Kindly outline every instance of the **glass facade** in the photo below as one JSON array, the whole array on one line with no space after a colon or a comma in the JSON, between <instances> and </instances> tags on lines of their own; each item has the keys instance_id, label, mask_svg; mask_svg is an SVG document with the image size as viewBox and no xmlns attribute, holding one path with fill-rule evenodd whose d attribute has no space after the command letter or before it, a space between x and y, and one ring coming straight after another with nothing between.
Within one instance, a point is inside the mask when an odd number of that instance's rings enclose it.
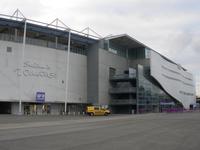
<instances>
[{"instance_id":1,"label":"glass facade","mask_svg":"<svg viewBox=\"0 0 200 150\"><path fill-rule=\"evenodd\" d=\"M127 55L127 49L124 47L119 45L119 43L115 43L109 40L102 40L102 45L99 47L103 48L103 49L113 53L114 54L119 55L117 56L125 57L126 59Z\"/></svg>"},{"instance_id":2,"label":"glass facade","mask_svg":"<svg viewBox=\"0 0 200 150\"><path fill-rule=\"evenodd\" d=\"M129 48L129 49L123 46L120 46L120 44L115 42L113 42L110 40L104 40L102 41L103 43L102 48L105 50L109 51L119 56L120 56L131 59L149 59L150 57L150 52L151 50L147 48L142 47L134 48Z\"/></svg>"},{"instance_id":3,"label":"glass facade","mask_svg":"<svg viewBox=\"0 0 200 150\"><path fill-rule=\"evenodd\" d=\"M126 50L127 52L126 48L112 42L109 42L109 51L113 52L118 55L124 57L126 57Z\"/></svg>"},{"instance_id":4,"label":"glass facade","mask_svg":"<svg viewBox=\"0 0 200 150\"><path fill-rule=\"evenodd\" d=\"M113 108L117 108L113 104L118 104L119 109L113 109L121 112L122 107L119 106L119 104L127 105L126 109L128 113L132 112L133 109L138 111L136 112L138 113L157 112L163 111L167 111L174 108L177 108L177 106L180 106L177 101L166 93L159 84L150 74L150 62L146 61L151 59L151 49L144 47L139 47L126 49L125 47L120 47L120 43L114 42L107 40L105 40L103 44L105 50L107 50L119 56L128 58L130 60L140 60L141 65L140 63L136 61L129 67L136 67L137 77L136 75L135 80L136 84L132 85L134 84L128 85L133 82L128 80L125 76L129 74L118 75L120 74L115 74L115 76L112 76L112 87L109 91ZM128 102L133 99L133 102ZM135 87L135 89L133 88L129 88L131 87ZM143 61L144 59L144 64L142 63Z\"/></svg>"},{"instance_id":5,"label":"glass facade","mask_svg":"<svg viewBox=\"0 0 200 150\"><path fill-rule=\"evenodd\" d=\"M162 111L163 108L169 108L173 107L174 103L173 104L174 100L170 97L157 85L156 84L155 80L154 82L150 75L150 67L143 67L142 65L138 65L137 70L137 82L138 86L137 87L137 105L138 113L153 112L158 112ZM166 103L161 103L164 102Z\"/></svg>"},{"instance_id":6,"label":"glass facade","mask_svg":"<svg viewBox=\"0 0 200 150\"><path fill-rule=\"evenodd\" d=\"M151 50L147 48L145 48L145 57L146 59L150 59L151 55L149 54L151 54Z\"/></svg>"},{"instance_id":7,"label":"glass facade","mask_svg":"<svg viewBox=\"0 0 200 150\"><path fill-rule=\"evenodd\" d=\"M129 49L128 54L129 58L132 59L145 59L145 48L142 47L140 48Z\"/></svg>"},{"instance_id":8,"label":"glass facade","mask_svg":"<svg viewBox=\"0 0 200 150\"><path fill-rule=\"evenodd\" d=\"M31 32L27 32L26 40L26 44L35 45L45 47L57 49L62 50L67 50L68 46L67 47L67 43L63 43L62 41L59 41L60 38L57 38L58 39L57 44L56 42L56 37L51 37L51 39L36 38L37 37L39 37L39 35L35 36L35 38L33 36L34 34ZM9 41L20 43L22 43L23 39L22 31L19 31L18 29L18 35L15 35L15 33L9 29L7 32L8 33L0 33L0 40ZM70 51L73 53L75 53L83 55L87 55L87 47L82 45L79 45L73 42L72 42L70 47ZM41 34L40 37L45 36ZM67 41L66 38L65 41ZM55 40L52 40L53 39Z\"/></svg>"}]
</instances>

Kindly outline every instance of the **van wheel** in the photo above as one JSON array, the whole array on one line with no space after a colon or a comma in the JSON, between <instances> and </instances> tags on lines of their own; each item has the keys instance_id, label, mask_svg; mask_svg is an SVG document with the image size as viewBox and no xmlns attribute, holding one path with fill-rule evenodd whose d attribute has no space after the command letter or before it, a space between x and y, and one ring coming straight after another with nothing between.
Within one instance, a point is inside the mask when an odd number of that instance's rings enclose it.
<instances>
[{"instance_id":1,"label":"van wheel","mask_svg":"<svg viewBox=\"0 0 200 150\"><path fill-rule=\"evenodd\" d=\"M108 116L108 113L103 114L106 116Z\"/></svg>"},{"instance_id":2,"label":"van wheel","mask_svg":"<svg viewBox=\"0 0 200 150\"><path fill-rule=\"evenodd\" d=\"M94 116L94 113L90 113L90 116Z\"/></svg>"}]
</instances>

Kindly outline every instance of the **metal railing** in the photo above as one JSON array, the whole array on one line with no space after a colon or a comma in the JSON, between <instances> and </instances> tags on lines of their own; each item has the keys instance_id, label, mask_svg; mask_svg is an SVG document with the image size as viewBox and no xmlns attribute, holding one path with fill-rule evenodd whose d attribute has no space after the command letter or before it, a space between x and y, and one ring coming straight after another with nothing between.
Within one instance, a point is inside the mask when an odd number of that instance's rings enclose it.
<instances>
[{"instance_id":1,"label":"metal railing","mask_svg":"<svg viewBox=\"0 0 200 150\"><path fill-rule=\"evenodd\" d=\"M24 20L28 21L26 22L29 23L45 27L47 27L63 31L69 31L70 29L71 33L74 33L84 37L87 37L92 39L96 39L98 40L102 38L102 37L89 34L90 33L85 33L81 31L79 31L66 27L55 25L47 23L46 23L39 21L34 20L26 18L13 16L4 14L0 14L0 18L4 18L6 19L13 20L21 22L24 22Z\"/></svg>"},{"instance_id":2,"label":"metal railing","mask_svg":"<svg viewBox=\"0 0 200 150\"><path fill-rule=\"evenodd\" d=\"M131 76L128 75L130 74L117 74L119 75L115 75L109 78L112 80L122 80L135 79L136 78L136 74L134 74Z\"/></svg>"},{"instance_id":3,"label":"metal railing","mask_svg":"<svg viewBox=\"0 0 200 150\"><path fill-rule=\"evenodd\" d=\"M57 49L63 50L67 50L67 45L61 44L59 43L57 44L54 42L38 39L37 39L26 37L26 44L35 45L45 47ZM21 36L17 36L10 34L8 34L0 33L0 40L6 41L10 41L20 43L22 43L23 39L23 37ZM71 52L80 54L85 55L86 55L86 50L78 48L72 47L71 48Z\"/></svg>"}]
</instances>

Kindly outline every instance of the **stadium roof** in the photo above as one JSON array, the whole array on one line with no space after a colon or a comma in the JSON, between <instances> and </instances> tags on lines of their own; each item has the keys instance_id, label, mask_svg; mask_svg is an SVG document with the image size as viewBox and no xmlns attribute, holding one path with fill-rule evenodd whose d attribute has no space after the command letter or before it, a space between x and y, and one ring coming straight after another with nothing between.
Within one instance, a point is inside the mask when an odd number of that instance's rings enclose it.
<instances>
[{"instance_id":1,"label":"stadium roof","mask_svg":"<svg viewBox=\"0 0 200 150\"><path fill-rule=\"evenodd\" d=\"M130 47L130 49L133 48L137 48L142 47L147 48L157 53L162 57L168 61L176 65L180 66L183 70L188 70L184 68L179 64L178 64L164 56L151 48L140 42L135 39L127 34L121 34L119 35L112 36L105 38L105 40L109 40L114 43L118 43L117 44L127 48L129 49Z\"/></svg>"},{"instance_id":2,"label":"stadium roof","mask_svg":"<svg viewBox=\"0 0 200 150\"><path fill-rule=\"evenodd\" d=\"M98 42L101 38L92 35L86 34L82 32L74 30L69 28L57 27L53 25L49 26L50 24L45 23L29 19L17 17L18 18L12 16L1 14L0 15L0 26L2 26L14 28L24 28L24 22L26 19L27 23L27 30L30 31L37 32L48 35L59 36L68 38L69 34L69 29L71 32L71 40L84 45L91 44ZM138 41L132 37L127 34L121 34L119 35L111 36L103 38L103 39L111 41L120 45L127 48L131 48L142 47L147 48L154 51L170 62L175 64L186 70L185 68L167 58L161 54L152 49L144 44Z\"/></svg>"},{"instance_id":3,"label":"stadium roof","mask_svg":"<svg viewBox=\"0 0 200 150\"><path fill-rule=\"evenodd\" d=\"M28 19L27 21L27 30L30 31L42 33L47 35L60 36L68 38L69 34L69 29L65 29L63 28L62 30L46 26L49 24L46 24L42 25L34 23L30 23ZM71 34L71 40L83 44L90 44L94 43L98 41L97 37L92 38L87 35L83 33L77 32L79 31L72 30L70 29L72 31ZM2 26L14 28L23 28L24 26L24 20L19 21L17 20L9 19L5 18L1 18L1 15L0 18L0 26Z\"/></svg>"},{"instance_id":4,"label":"stadium roof","mask_svg":"<svg viewBox=\"0 0 200 150\"><path fill-rule=\"evenodd\" d=\"M150 48L142 43L138 41L132 37L127 34L121 34L119 35L111 36L104 39L108 40L112 41L112 42L120 44L122 46L124 46L128 48L144 47L151 49L152 48Z\"/></svg>"}]
</instances>

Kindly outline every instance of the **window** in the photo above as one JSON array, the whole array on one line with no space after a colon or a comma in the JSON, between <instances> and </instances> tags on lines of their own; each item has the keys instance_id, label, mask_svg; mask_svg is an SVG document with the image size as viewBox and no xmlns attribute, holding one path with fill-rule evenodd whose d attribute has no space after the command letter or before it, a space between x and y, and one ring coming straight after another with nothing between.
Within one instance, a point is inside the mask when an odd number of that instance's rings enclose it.
<instances>
[{"instance_id":1,"label":"window","mask_svg":"<svg viewBox=\"0 0 200 150\"><path fill-rule=\"evenodd\" d=\"M111 67L109 69L109 77L112 78L116 73L116 69Z\"/></svg>"},{"instance_id":2,"label":"window","mask_svg":"<svg viewBox=\"0 0 200 150\"><path fill-rule=\"evenodd\" d=\"M150 58L150 57L151 53L150 55L151 51L152 50L145 48L145 58Z\"/></svg>"},{"instance_id":3,"label":"window","mask_svg":"<svg viewBox=\"0 0 200 150\"><path fill-rule=\"evenodd\" d=\"M99 110L99 107L94 107L95 110Z\"/></svg>"},{"instance_id":4,"label":"window","mask_svg":"<svg viewBox=\"0 0 200 150\"><path fill-rule=\"evenodd\" d=\"M7 47L7 52L10 53L12 52L12 47Z\"/></svg>"}]
</instances>

